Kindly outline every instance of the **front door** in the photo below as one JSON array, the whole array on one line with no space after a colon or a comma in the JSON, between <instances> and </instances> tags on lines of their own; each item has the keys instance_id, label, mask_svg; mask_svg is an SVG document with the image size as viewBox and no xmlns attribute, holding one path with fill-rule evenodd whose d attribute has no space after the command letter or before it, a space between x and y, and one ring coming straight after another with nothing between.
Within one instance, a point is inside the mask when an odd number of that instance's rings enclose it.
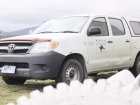
<instances>
[{"instance_id":1,"label":"front door","mask_svg":"<svg viewBox=\"0 0 140 105\"><path fill-rule=\"evenodd\" d=\"M88 46L89 62L88 61L89 72L90 72L94 71L107 69L112 68L113 62L113 37L109 35L106 19L105 17L97 17L99 18L94 18L90 25L88 29L92 27L100 27L101 29L101 34L90 36L88 38Z\"/></svg>"}]
</instances>

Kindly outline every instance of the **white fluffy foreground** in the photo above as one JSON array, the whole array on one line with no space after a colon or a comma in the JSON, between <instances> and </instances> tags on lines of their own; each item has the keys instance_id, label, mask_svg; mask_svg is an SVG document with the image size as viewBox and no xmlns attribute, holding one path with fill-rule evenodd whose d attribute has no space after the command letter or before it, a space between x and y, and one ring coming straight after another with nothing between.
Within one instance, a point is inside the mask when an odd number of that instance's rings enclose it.
<instances>
[{"instance_id":1,"label":"white fluffy foreground","mask_svg":"<svg viewBox=\"0 0 140 105\"><path fill-rule=\"evenodd\" d=\"M82 85L79 81L72 81L69 86L64 83L59 83L56 88L54 88L51 86L47 86L43 88L43 93L39 92L41 91L36 90L30 93L30 98L23 96L17 99L17 105L140 105L140 92L139 83L138 85L139 78L137 78L135 79L132 74L127 72L130 72L126 70L125 72L121 73L120 72L117 76L115 75L106 80L107 79L99 79L96 84L92 79L85 79ZM10 103L7 105L15 105L11 103ZM127 80L127 82L126 83L123 81ZM119 76L121 78L115 78ZM127 77L126 74L126 73L128 73ZM122 78L121 80L119 79Z\"/></svg>"}]
</instances>

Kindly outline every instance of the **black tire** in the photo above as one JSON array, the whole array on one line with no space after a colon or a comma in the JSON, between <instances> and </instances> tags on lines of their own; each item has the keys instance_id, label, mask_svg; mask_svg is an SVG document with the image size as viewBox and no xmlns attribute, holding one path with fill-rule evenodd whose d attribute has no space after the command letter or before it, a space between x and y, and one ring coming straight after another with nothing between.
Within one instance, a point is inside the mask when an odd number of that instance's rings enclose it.
<instances>
[{"instance_id":1,"label":"black tire","mask_svg":"<svg viewBox=\"0 0 140 105\"><path fill-rule=\"evenodd\" d=\"M83 70L84 72L82 64L77 60L73 59L69 59L67 60L66 60L62 66L62 67L56 79L56 83L65 82L67 84L71 84L69 83L73 80L80 80L78 81L83 82L84 78Z\"/></svg>"},{"instance_id":2,"label":"black tire","mask_svg":"<svg viewBox=\"0 0 140 105\"><path fill-rule=\"evenodd\" d=\"M24 84L26 81L26 79L17 77L12 77L2 76L3 79L6 84Z\"/></svg>"},{"instance_id":3,"label":"black tire","mask_svg":"<svg viewBox=\"0 0 140 105\"><path fill-rule=\"evenodd\" d=\"M88 76L97 76L98 73L91 73L93 74L89 74Z\"/></svg>"},{"instance_id":4,"label":"black tire","mask_svg":"<svg viewBox=\"0 0 140 105\"><path fill-rule=\"evenodd\" d=\"M140 74L140 57L139 55L136 59L136 60L133 67L129 69L131 72L135 77Z\"/></svg>"}]
</instances>

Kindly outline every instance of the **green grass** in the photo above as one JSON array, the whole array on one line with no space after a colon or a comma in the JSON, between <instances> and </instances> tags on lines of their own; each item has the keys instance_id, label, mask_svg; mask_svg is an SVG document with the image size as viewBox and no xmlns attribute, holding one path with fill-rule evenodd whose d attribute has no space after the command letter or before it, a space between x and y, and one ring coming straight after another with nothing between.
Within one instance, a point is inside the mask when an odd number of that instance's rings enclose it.
<instances>
[{"instance_id":1,"label":"green grass","mask_svg":"<svg viewBox=\"0 0 140 105\"><path fill-rule=\"evenodd\" d=\"M40 81L30 80L26 81L26 83L22 85L8 85L4 83L1 77L0 78L0 105L5 105L9 103L13 103L16 104L17 97L18 99L20 96L24 96L23 95L28 97L29 99L29 93L32 91L37 89L41 91L41 92L43 91L43 87L50 85L54 85L52 86L56 87L55 81L53 80ZM116 71L112 71L114 72L104 72L100 73L96 76L92 77L94 76L89 76L89 78L91 78L95 81L96 81L100 78L105 78L105 79L116 73Z\"/></svg>"}]
</instances>

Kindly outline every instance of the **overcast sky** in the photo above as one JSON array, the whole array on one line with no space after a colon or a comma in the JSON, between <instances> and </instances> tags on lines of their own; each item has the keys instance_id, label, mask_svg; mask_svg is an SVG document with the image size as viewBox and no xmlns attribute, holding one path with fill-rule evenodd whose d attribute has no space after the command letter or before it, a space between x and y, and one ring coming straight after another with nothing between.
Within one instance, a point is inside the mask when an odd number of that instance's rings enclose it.
<instances>
[{"instance_id":1,"label":"overcast sky","mask_svg":"<svg viewBox=\"0 0 140 105\"><path fill-rule=\"evenodd\" d=\"M31 27L36 26L51 18L56 17L70 15L89 14L106 14L118 16L128 17L135 18L139 18L140 20L140 0L0 0L0 30L3 31L9 32Z\"/></svg>"}]
</instances>

